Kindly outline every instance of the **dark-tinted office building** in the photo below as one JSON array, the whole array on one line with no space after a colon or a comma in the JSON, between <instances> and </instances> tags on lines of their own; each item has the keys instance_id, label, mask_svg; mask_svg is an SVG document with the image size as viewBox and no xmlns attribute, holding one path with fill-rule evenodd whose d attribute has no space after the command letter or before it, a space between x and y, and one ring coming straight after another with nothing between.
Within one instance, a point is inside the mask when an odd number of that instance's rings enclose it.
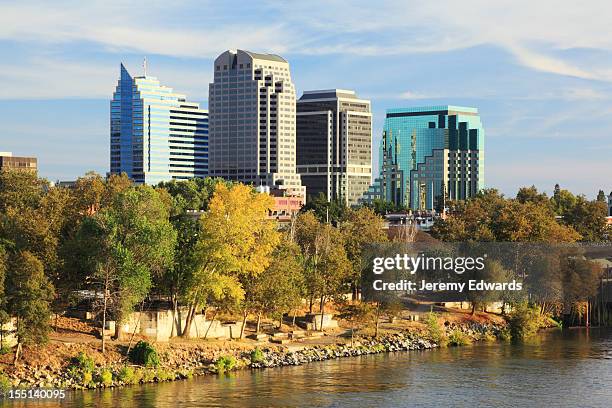
<instances>
[{"instance_id":1,"label":"dark-tinted office building","mask_svg":"<svg viewBox=\"0 0 612 408\"><path fill-rule=\"evenodd\" d=\"M360 197L365 193L371 183L372 167L372 121L370 101L357 98L354 91L335 89L330 90L306 91L297 103L297 169L306 188L308 196L313 197L321 193L325 194L328 200L337 199L348 205L355 205Z\"/></svg>"}]
</instances>

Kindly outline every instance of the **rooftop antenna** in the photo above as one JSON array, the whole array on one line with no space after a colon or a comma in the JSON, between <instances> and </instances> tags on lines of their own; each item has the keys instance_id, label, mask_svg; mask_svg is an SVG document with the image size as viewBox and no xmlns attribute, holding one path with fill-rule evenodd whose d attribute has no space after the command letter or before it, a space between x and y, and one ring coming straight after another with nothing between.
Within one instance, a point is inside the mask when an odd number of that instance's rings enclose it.
<instances>
[{"instance_id":1,"label":"rooftop antenna","mask_svg":"<svg viewBox=\"0 0 612 408\"><path fill-rule=\"evenodd\" d=\"M144 77L145 76L146 78L147 74L147 59L145 55L143 62Z\"/></svg>"}]
</instances>

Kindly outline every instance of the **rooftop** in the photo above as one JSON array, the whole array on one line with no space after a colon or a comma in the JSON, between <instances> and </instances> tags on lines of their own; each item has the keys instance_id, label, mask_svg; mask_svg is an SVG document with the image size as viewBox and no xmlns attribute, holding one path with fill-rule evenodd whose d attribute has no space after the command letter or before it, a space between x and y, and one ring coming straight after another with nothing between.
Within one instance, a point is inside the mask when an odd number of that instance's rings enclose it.
<instances>
[{"instance_id":1,"label":"rooftop","mask_svg":"<svg viewBox=\"0 0 612 408\"><path fill-rule=\"evenodd\" d=\"M278 55L274 54L270 54L256 53L250 51L242 50L238 50L244 52L249 55L254 59L266 60L270 61L286 63L288 62L283 58Z\"/></svg>"}]
</instances>

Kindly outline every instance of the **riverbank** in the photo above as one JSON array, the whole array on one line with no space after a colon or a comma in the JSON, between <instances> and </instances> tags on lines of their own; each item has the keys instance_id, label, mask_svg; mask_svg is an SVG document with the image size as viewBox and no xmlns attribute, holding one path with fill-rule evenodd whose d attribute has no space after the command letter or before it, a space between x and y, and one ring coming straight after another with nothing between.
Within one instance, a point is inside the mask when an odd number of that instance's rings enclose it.
<instances>
[{"instance_id":1,"label":"riverbank","mask_svg":"<svg viewBox=\"0 0 612 408\"><path fill-rule=\"evenodd\" d=\"M125 359L126 345L111 345L103 356L93 344L54 344L31 351L28 361L20 363L4 373L4 387L50 388L71 389L118 387L127 385L180 380L197 376L244 369L254 369L301 365L313 362L348 357L399 351L424 350L440 347L442 343L447 341L452 345L460 345L477 341L493 341L499 338L504 324L496 323L450 323L443 326L444 341L435 341L426 329L412 329L386 333L376 338L368 337L358 337L351 343L349 339L339 336L322 337L317 343L281 345L263 343L231 341L217 342L197 342L153 344L161 360L158 367L144 367L129 365ZM74 358L80 355L92 363L84 362L76 363ZM77 364L90 365L87 370Z\"/></svg>"}]
</instances>

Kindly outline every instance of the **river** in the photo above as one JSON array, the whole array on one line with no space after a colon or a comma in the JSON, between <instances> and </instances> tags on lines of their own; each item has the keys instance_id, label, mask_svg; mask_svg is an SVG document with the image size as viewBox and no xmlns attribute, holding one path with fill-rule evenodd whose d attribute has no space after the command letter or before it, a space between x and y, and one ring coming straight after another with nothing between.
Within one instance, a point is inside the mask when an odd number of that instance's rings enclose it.
<instances>
[{"instance_id":1,"label":"river","mask_svg":"<svg viewBox=\"0 0 612 408\"><path fill-rule=\"evenodd\" d=\"M483 343L463 347L415 352L401 352L340 359L301 366L236 372L228 375L200 377L190 380L113 389L73 392L69 393L61 406L72 407L102 407L125 408L150 407L382 407L434 407L441 406L480 407L484 406L505 407L527 406L534 407L612 407L612 329L570 329L562 332L558 330L546 332L527 344ZM49 404L31 403L26 406L53 406ZM12 404L17 407L26 404Z\"/></svg>"}]
</instances>

